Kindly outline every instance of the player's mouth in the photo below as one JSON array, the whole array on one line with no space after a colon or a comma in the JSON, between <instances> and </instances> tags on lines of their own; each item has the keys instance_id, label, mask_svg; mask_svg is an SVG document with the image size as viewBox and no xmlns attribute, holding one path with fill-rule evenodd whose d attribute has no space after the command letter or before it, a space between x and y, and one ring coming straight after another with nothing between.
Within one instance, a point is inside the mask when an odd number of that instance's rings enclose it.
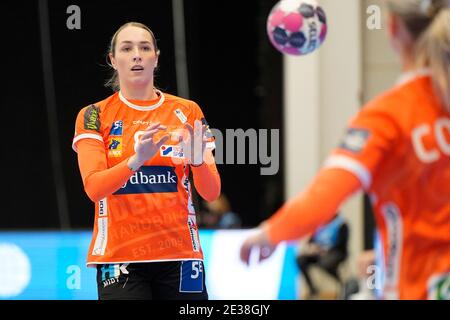
<instances>
[{"instance_id":1,"label":"player's mouth","mask_svg":"<svg viewBox=\"0 0 450 320\"><path fill-rule=\"evenodd\" d=\"M140 72L144 70L144 69L143 67L139 65L136 65L132 67L131 70L131 71L136 72Z\"/></svg>"}]
</instances>

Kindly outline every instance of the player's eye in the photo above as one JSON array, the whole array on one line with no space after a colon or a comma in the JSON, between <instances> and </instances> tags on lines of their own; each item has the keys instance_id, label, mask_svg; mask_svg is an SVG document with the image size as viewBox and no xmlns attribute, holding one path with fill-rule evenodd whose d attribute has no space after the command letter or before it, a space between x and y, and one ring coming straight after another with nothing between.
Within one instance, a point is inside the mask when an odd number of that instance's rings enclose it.
<instances>
[{"instance_id":1,"label":"player's eye","mask_svg":"<svg viewBox=\"0 0 450 320\"><path fill-rule=\"evenodd\" d=\"M127 52L131 51L131 48L127 46L125 48L124 46L121 50L125 52Z\"/></svg>"},{"instance_id":2,"label":"player's eye","mask_svg":"<svg viewBox=\"0 0 450 320\"><path fill-rule=\"evenodd\" d=\"M142 47L143 51L151 51L151 47L149 46L144 46Z\"/></svg>"}]
</instances>

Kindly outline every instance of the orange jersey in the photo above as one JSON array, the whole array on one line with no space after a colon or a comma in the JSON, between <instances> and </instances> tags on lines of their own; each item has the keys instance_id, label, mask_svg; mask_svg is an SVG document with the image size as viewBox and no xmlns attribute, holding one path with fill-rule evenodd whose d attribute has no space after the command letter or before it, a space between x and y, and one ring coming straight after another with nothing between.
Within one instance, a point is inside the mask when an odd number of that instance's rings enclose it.
<instances>
[{"instance_id":1,"label":"orange jersey","mask_svg":"<svg viewBox=\"0 0 450 320\"><path fill-rule=\"evenodd\" d=\"M195 212L191 199L191 187L188 179L190 167L183 162L184 156L178 138L182 133L186 121L194 127L194 121L199 120L206 124L202 111L195 102L159 92L159 98L149 102L126 100L120 93L116 93L104 100L84 108L78 114L73 145L75 152L79 142L87 139L98 142L91 144L102 155L105 169L116 167L135 153L135 146L144 130L152 123L158 122L167 127L167 131L155 134L155 141L164 134L170 134L172 138L161 147L158 153L134 173L130 172L128 180L116 191L95 203L95 221L92 239L88 255L88 265L111 263L144 262L161 261L203 259L197 226ZM211 136L206 148L214 149L214 141ZM88 178L83 175L83 182Z\"/></svg>"},{"instance_id":2,"label":"orange jersey","mask_svg":"<svg viewBox=\"0 0 450 320\"><path fill-rule=\"evenodd\" d=\"M426 74L411 79L371 102L352 120L343 143L335 150L327 161L326 167L344 169L358 177L364 189L370 195L383 245L385 262L385 298L422 299L442 297L444 291L447 299L450 277L450 114L444 110L433 94L431 78Z\"/></svg>"}]
</instances>

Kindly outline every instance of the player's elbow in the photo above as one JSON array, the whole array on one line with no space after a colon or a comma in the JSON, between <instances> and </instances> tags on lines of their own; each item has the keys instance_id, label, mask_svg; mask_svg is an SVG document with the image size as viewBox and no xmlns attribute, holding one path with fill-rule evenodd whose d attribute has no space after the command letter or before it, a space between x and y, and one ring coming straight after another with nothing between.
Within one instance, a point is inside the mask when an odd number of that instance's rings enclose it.
<instances>
[{"instance_id":1,"label":"player's elbow","mask_svg":"<svg viewBox=\"0 0 450 320\"><path fill-rule=\"evenodd\" d=\"M87 178L84 182L84 188L85 192L91 201L95 203L96 202L100 201L103 197L104 198L97 189L98 188L94 188L93 184L91 183L89 178Z\"/></svg>"},{"instance_id":2,"label":"player's elbow","mask_svg":"<svg viewBox=\"0 0 450 320\"><path fill-rule=\"evenodd\" d=\"M94 190L92 190L89 188L85 188L85 191L90 200L95 203L96 202L100 201L102 198L100 194Z\"/></svg>"},{"instance_id":3,"label":"player's elbow","mask_svg":"<svg viewBox=\"0 0 450 320\"><path fill-rule=\"evenodd\" d=\"M212 202L216 200L219 197L220 193L220 192L218 193L208 193L200 194L204 200L208 202Z\"/></svg>"}]
</instances>

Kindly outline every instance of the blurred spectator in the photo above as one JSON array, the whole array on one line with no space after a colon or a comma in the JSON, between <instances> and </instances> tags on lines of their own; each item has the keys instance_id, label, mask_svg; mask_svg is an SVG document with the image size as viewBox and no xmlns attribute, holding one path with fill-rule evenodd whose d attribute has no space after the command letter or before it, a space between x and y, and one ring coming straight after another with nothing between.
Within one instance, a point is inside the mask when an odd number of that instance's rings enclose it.
<instances>
[{"instance_id":1,"label":"blurred spectator","mask_svg":"<svg viewBox=\"0 0 450 320\"><path fill-rule=\"evenodd\" d=\"M238 214L232 211L230 204L226 196L222 193L219 198L214 201L210 202L203 202L207 210L203 212L200 218L200 226L206 228L231 229L236 228L240 228L242 224L241 219Z\"/></svg>"},{"instance_id":2,"label":"blurred spectator","mask_svg":"<svg viewBox=\"0 0 450 320\"><path fill-rule=\"evenodd\" d=\"M304 277L309 290L310 297L316 296L318 291L311 278L309 272L309 266L315 265L322 269L332 276L342 285L342 281L338 273L338 267L348 256L347 247L349 232L348 224L345 221L338 213L334 218L327 224L317 230L306 244L301 250L301 254L297 258L297 264Z\"/></svg>"}]
</instances>

